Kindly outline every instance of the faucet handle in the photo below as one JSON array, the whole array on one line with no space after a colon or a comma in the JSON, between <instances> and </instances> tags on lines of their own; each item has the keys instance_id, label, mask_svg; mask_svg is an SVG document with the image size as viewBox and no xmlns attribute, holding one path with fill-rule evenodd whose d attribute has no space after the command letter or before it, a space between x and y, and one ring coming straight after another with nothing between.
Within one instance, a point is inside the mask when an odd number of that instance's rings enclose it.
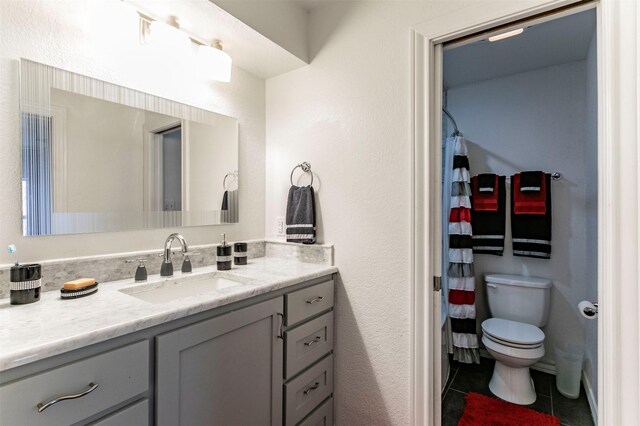
<instances>
[{"instance_id":1,"label":"faucet handle","mask_svg":"<svg viewBox=\"0 0 640 426\"><path fill-rule=\"evenodd\" d=\"M201 255L201 253L199 252L190 252L188 251L183 253L184 260L183 261L181 269L181 272L185 273L189 273L192 272L192 266L190 258L190 256L197 255Z\"/></svg>"},{"instance_id":2,"label":"faucet handle","mask_svg":"<svg viewBox=\"0 0 640 426\"><path fill-rule=\"evenodd\" d=\"M148 276L146 267L144 263L146 262L146 258L137 258L133 259L129 259L125 260L125 263L129 263L138 262L138 266L135 273L135 281L138 282L146 281Z\"/></svg>"}]
</instances>

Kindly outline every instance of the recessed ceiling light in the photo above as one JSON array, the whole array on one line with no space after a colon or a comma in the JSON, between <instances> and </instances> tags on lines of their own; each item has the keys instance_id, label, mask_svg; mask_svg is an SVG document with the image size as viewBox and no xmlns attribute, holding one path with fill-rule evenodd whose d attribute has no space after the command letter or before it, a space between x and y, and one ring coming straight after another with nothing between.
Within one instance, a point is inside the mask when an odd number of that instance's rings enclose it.
<instances>
[{"instance_id":1,"label":"recessed ceiling light","mask_svg":"<svg viewBox=\"0 0 640 426\"><path fill-rule=\"evenodd\" d=\"M493 42L501 40L521 34L524 30L524 28L521 28L514 30L503 33L493 36L492 36L487 39L491 42Z\"/></svg>"}]
</instances>

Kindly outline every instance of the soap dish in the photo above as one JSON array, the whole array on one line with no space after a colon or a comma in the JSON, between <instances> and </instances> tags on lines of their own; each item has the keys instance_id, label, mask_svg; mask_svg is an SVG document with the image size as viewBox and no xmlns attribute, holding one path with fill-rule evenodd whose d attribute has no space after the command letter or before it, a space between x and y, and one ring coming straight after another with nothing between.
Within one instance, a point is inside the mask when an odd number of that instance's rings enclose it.
<instances>
[{"instance_id":1,"label":"soap dish","mask_svg":"<svg viewBox=\"0 0 640 426\"><path fill-rule=\"evenodd\" d=\"M75 299L87 296L94 294L98 291L98 281L96 283L77 290L68 290L64 288L60 289L61 297L63 299Z\"/></svg>"}]
</instances>

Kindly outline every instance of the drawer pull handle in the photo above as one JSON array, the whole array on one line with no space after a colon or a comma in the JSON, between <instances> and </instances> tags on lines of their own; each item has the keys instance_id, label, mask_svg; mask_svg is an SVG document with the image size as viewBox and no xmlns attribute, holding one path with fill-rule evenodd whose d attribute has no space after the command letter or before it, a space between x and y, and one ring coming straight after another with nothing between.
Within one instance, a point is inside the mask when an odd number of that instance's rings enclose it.
<instances>
[{"instance_id":1,"label":"drawer pull handle","mask_svg":"<svg viewBox=\"0 0 640 426\"><path fill-rule=\"evenodd\" d=\"M49 407L55 404L64 400L80 398L94 391L99 385L94 383L89 383L88 387L84 390L77 394L67 395L58 397L51 400L45 403L38 403L37 408L38 412L42 412Z\"/></svg>"},{"instance_id":2,"label":"drawer pull handle","mask_svg":"<svg viewBox=\"0 0 640 426\"><path fill-rule=\"evenodd\" d=\"M304 346L308 346L307 347L311 346L316 343L320 342L322 339L322 337L321 336L317 336L312 340L304 343Z\"/></svg>"},{"instance_id":3,"label":"drawer pull handle","mask_svg":"<svg viewBox=\"0 0 640 426\"><path fill-rule=\"evenodd\" d=\"M282 339L284 339L283 335L283 331L284 315L281 313L277 313L277 315L280 321L279 329L279 333L277 337L277 338Z\"/></svg>"},{"instance_id":4,"label":"drawer pull handle","mask_svg":"<svg viewBox=\"0 0 640 426\"><path fill-rule=\"evenodd\" d=\"M310 393L314 391L318 388L320 384L319 382L315 382L314 385L310 386L303 391L303 392L305 396L310 394Z\"/></svg>"},{"instance_id":5,"label":"drawer pull handle","mask_svg":"<svg viewBox=\"0 0 640 426\"><path fill-rule=\"evenodd\" d=\"M311 299L307 300L306 303L309 304L314 304L314 303L322 301L325 298L322 296L318 296L318 297Z\"/></svg>"}]
</instances>

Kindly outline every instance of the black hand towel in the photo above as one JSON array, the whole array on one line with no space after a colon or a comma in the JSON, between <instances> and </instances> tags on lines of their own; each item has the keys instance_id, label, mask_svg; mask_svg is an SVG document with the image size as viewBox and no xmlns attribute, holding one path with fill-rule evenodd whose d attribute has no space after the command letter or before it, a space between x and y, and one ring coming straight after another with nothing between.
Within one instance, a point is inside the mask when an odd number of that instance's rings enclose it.
<instances>
[{"instance_id":1,"label":"black hand towel","mask_svg":"<svg viewBox=\"0 0 640 426\"><path fill-rule=\"evenodd\" d=\"M228 191L225 190L223 196L221 208L221 210L228 210Z\"/></svg>"},{"instance_id":2,"label":"black hand towel","mask_svg":"<svg viewBox=\"0 0 640 426\"><path fill-rule=\"evenodd\" d=\"M496 211L479 210L472 210L471 219L473 235L473 254L490 254L502 256L504 251L504 242L506 214L506 199L505 176L498 176L498 207ZM493 177L493 185L495 185L495 175L489 175ZM471 202L473 209L474 201L472 197Z\"/></svg>"},{"instance_id":3,"label":"black hand towel","mask_svg":"<svg viewBox=\"0 0 640 426\"><path fill-rule=\"evenodd\" d=\"M477 176L478 184L478 192L493 192L495 188L494 189L495 183L495 174L481 174Z\"/></svg>"},{"instance_id":4,"label":"black hand towel","mask_svg":"<svg viewBox=\"0 0 640 426\"><path fill-rule=\"evenodd\" d=\"M221 223L236 223L239 221L238 190L233 190L229 191L224 191L223 198L220 215L220 219Z\"/></svg>"},{"instance_id":5,"label":"black hand towel","mask_svg":"<svg viewBox=\"0 0 640 426\"><path fill-rule=\"evenodd\" d=\"M511 208L511 221L513 253L516 256L520 256L549 259L551 254L551 230L552 226L551 207L551 174L545 174L546 192L546 211L544 215L536 214L515 214L514 201L514 191L517 191L516 185L512 185Z\"/></svg>"},{"instance_id":6,"label":"black hand towel","mask_svg":"<svg viewBox=\"0 0 640 426\"><path fill-rule=\"evenodd\" d=\"M541 189L542 180L544 175L543 171L525 171L520 173L520 188L519 188L521 192L539 192Z\"/></svg>"},{"instance_id":7,"label":"black hand towel","mask_svg":"<svg viewBox=\"0 0 640 426\"><path fill-rule=\"evenodd\" d=\"M309 186L302 187L292 186L289 191L286 215L286 237L288 242L293 242L307 244L311 244L315 243L316 237L315 198L313 187Z\"/></svg>"}]
</instances>

